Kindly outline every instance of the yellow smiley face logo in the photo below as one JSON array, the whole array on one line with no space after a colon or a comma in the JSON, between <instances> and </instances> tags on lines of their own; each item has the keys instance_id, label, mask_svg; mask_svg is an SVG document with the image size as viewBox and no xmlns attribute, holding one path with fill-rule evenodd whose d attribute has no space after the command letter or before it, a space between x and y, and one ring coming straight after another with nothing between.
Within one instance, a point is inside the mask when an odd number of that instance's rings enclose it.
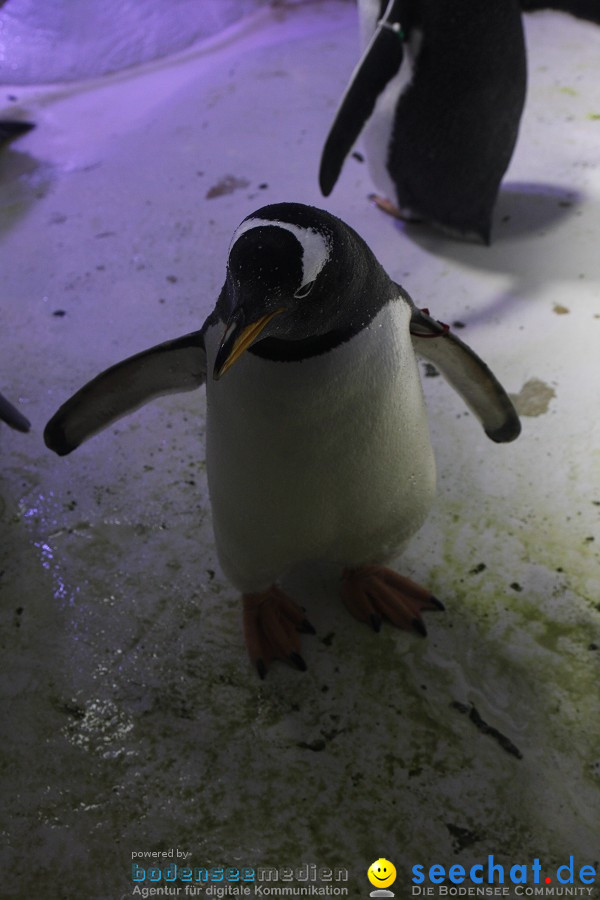
<instances>
[{"instance_id":1,"label":"yellow smiley face logo","mask_svg":"<svg viewBox=\"0 0 600 900\"><path fill-rule=\"evenodd\" d=\"M396 878L396 870L393 864L388 860L381 858L371 864L367 872L369 880L373 886L380 888L385 888L393 884Z\"/></svg>"}]
</instances>

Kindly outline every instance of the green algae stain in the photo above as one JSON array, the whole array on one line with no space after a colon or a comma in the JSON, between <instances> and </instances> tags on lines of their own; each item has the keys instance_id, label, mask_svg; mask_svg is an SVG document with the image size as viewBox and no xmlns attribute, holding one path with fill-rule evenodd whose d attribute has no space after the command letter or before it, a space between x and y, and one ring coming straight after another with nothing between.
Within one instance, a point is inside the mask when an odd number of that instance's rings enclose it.
<instances>
[{"instance_id":1,"label":"green algae stain","mask_svg":"<svg viewBox=\"0 0 600 900\"><path fill-rule=\"evenodd\" d=\"M511 394L510 396L519 414L523 416L536 417L545 414L548 410L550 402L556 395L554 389L537 378L532 378L525 383L518 394Z\"/></svg>"}]
</instances>

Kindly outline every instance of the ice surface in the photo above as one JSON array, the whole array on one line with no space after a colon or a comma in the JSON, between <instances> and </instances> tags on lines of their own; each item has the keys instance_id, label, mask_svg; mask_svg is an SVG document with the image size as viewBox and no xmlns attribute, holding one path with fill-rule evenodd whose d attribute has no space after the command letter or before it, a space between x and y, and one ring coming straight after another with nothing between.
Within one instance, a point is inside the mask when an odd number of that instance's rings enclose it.
<instances>
[{"instance_id":1,"label":"ice surface","mask_svg":"<svg viewBox=\"0 0 600 900\"><path fill-rule=\"evenodd\" d=\"M269 0L82 0L9 0L0 11L0 83L19 84L47 83L95 77L165 56L216 34Z\"/></svg>"}]
</instances>

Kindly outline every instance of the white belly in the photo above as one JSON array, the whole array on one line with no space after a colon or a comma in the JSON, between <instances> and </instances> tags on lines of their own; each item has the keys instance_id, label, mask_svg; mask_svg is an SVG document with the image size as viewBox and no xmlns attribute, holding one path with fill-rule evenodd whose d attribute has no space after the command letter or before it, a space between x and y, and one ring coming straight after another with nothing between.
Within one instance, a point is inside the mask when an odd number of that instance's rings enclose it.
<instances>
[{"instance_id":1,"label":"white belly","mask_svg":"<svg viewBox=\"0 0 600 900\"><path fill-rule=\"evenodd\" d=\"M223 327L211 328L206 337L208 364L207 468L217 549L224 572L240 590L248 592L265 588L297 563L316 560L349 565L382 561L393 556L424 521L434 496L435 470L422 391L408 329L409 309L401 300L386 307L364 331L334 351L300 362L273 362L245 353L217 383L210 375Z\"/></svg>"}]
</instances>

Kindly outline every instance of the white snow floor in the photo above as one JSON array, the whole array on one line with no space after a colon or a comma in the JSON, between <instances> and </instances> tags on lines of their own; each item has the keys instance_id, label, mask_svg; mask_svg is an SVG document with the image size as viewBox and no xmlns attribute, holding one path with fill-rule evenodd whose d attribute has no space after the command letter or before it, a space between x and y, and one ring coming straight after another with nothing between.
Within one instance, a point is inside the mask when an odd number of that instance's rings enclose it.
<instances>
[{"instance_id":1,"label":"white snow floor","mask_svg":"<svg viewBox=\"0 0 600 900\"><path fill-rule=\"evenodd\" d=\"M4 113L18 111L38 126L0 159L0 245L2 280L0 388L33 422L29 436L0 428L2 691L8 705L2 736L3 822L1 858L2 897L105 900L131 896L131 852L176 848L190 852L193 865L339 865L351 870L351 896L367 896L366 867L382 855L398 866L397 896L408 896L412 864L477 863L491 853L503 864L598 864L600 790L599 613L600 123L600 29L552 12L526 17L530 86L519 142L497 206L492 248L463 244L388 219L365 200L372 187L364 164L350 158L330 200L320 197L316 175L322 141L358 51L354 5L329 1L258 14L212 44L93 83L1 91ZM319 634L303 640L307 674L276 664L263 684L249 666L242 643L239 598L220 573L214 550L204 468L204 391L161 399L61 460L44 448L43 424L67 396L106 366L151 345L200 327L223 281L229 238L242 217L264 204L288 199L324 206L353 225L415 300L443 321L464 323L461 333L519 400L523 435L512 445L494 446L441 378L424 377L439 470L438 504L398 566L445 601L447 613L429 616L426 641L385 627L378 636L350 618L319 575L295 588ZM476 714L497 732L483 733Z\"/></svg>"}]
</instances>

